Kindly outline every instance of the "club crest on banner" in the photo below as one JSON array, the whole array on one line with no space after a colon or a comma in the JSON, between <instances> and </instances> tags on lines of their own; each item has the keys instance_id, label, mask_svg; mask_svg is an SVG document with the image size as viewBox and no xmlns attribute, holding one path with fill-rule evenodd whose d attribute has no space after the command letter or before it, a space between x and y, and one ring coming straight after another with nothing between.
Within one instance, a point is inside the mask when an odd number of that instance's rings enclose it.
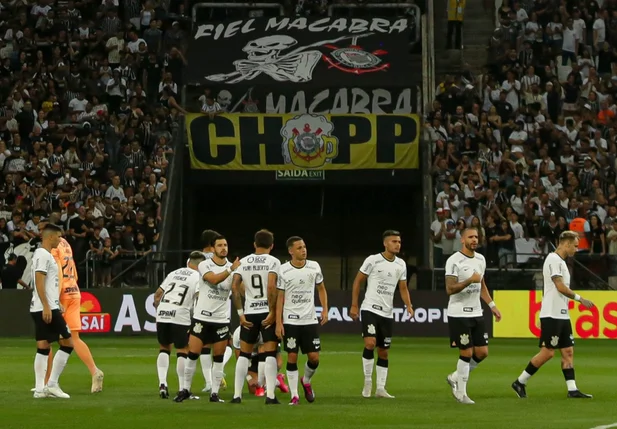
<instances>
[{"instance_id":1,"label":"club crest on banner","mask_svg":"<svg viewBox=\"0 0 617 429\"><path fill-rule=\"evenodd\" d=\"M332 135L335 126L326 117L318 115L310 115L306 114L297 116L285 122L281 130L281 135L283 138L282 150L285 163L304 168L319 168L332 161L338 154L338 139Z\"/></svg>"},{"instance_id":2,"label":"club crest on banner","mask_svg":"<svg viewBox=\"0 0 617 429\"><path fill-rule=\"evenodd\" d=\"M387 70L391 64L387 63L381 64L382 60L379 56L387 54L387 51L379 49L372 52L368 52L361 47L357 45L357 37L354 37L350 46L341 48L331 44L326 45L326 47L334 50L330 54L333 59L327 55L323 55L323 60L328 63L330 68L334 67L339 70L348 73L352 73L357 75L361 74Z\"/></svg>"}]
</instances>

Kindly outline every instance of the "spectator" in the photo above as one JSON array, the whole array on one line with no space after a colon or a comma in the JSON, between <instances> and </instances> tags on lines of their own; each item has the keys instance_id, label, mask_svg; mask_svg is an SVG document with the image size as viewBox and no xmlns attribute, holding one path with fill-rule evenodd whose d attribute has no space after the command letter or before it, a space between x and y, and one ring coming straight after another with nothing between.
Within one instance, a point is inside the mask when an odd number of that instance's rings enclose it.
<instances>
[{"instance_id":1,"label":"spectator","mask_svg":"<svg viewBox=\"0 0 617 429\"><path fill-rule=\"evenodd\" d=\"M559 234L566 229L577 231L580 237L579 258L588 250L590 265L603 279L609 277L604 258L614 243L613 223L617 215L617 117L617 78L613 77L617 60L614 6L611 2L566 1L561 4L548 0L526 1L504 0L498 11L497 27L489 43L486 72L479 80L468 71L446 77L436 90L437 97L426 118L433 154L433 171L436 207L452 207L450 217L442 210L432 230L435 247L442 243L445 223L450 219L457 222L462 218L468 226L475 218L484 232L486 245L483 250L490 266L512 267L524 252L540 253L549 251L557 244Z\"/></svg>"},{"instance_id":2,"label":"spectator","mask_svg":"<svg viewBox=\"0 0 617 429\"><path fill-rule=\"evenodd\" d=\"M91 2L55 1L39 2L28 8L25 1L3 2L0 49L0 167L0 249L4 252L9 245L17 246L39 237L38 223L47 220L63 225L73 246L81 280L87 279L83 263L89 251L104 263L103 273L94 273L95 283L104 286L111 285L112 266L128 253L118 251L120 237L125 245L136 241L140 246L127 247L144 254L157 244L160 218L160 201L167 189L165 177L173 151L172 131L177 127L177 112L185 113L177 95L182 81L182 69L186 62L182 54L186 35L180 22L167 20L169 2L143 2L143 11L138 1L105 0L92 7ZM159 94L158 87L162 76L172 76L170 86L175 92Z\"/></svg>"}]
</instances>

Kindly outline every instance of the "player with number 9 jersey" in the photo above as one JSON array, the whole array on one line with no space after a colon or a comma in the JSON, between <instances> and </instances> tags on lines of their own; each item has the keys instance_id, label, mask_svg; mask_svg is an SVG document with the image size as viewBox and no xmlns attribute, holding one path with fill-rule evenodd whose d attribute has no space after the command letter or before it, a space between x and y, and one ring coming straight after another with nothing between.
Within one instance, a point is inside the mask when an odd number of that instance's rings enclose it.
<instances>
[{"instance_id":1,"label":"player with number 9 jersey","mask_svg":"<svg viewBox=\"0 0 617 429\"><path fill-rule=\"evenodd\" d=\"M277 258L268 254L251 254L241 259L239 269L235 272L235 276L240 276L245 287L245 296L244 315L269 313L268 294L268 277L269 273L275 273L278 277L281 264Z\"/></svg>"}]
</instances>

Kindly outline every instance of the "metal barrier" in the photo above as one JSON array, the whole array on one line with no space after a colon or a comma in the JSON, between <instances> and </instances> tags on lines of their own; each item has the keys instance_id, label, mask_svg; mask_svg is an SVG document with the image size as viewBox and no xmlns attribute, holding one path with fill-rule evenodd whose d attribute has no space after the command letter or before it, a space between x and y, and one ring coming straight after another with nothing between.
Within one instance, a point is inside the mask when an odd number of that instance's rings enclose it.
<instances>
[{"instance_id":1,"label":"metal barrier","mask_svg":"<svg viewBox=\"0 0 617 429\"><path fill-rule=\"evenodd\" d=\"M519 253L518 256L533 256L525 264L513 264L513 267L487 268L485 276L488 287L493 290L543 290L543 282L542 267L545 255ZM615 265L614 260L607 256L583 254L578 254L573 258L568 259L568 263L571 274L571 288L581 290L615 290L607 280L611 278L611 266ZM432 290L441 290L445 289L445 268L434 268L432 279ZM586 266L591 264L592 268Z\"/></svg>"},{"instance_id":2,"label":"metal barrier","mask_svg":"<svg viewBox=\"0 0 617 429\"><path fill-rule=\"evenodd\" d=\"M352 3L343 3L339 4L333 4L328 7L328 16L333 17L335 9L347 9L351 10L356 9L362 10L373 9L401 9L412 10L411 16L413 14L415 23L414 28L415 33L414 36L413 43L417 43L420 39L421 35L421 18L422 14L419 6L413 3L364 3L360 5Z\"/></svg>"},{"instance_id":3,"label":"metal barrier","mask_svg":"<svg viewBox=\"0 0 617 429\"><path fill-rule=\"evenodd\" d=\"M185 265L187 256L194 250L172 250L170 251L151 251L145 254L133 253L125 253L112 260L103 260L94 251L88 251L85 262L86 266L85 273L85 283L82 278L80 286L86 288L105 287L97 280L108 269L111 277L110 287L157 287L168 273Z\"/></svg>"},{"instance_id":4,"label":"metal barrier","mask_svg":"<svg viewBox=\"0 0 617 429\"><path fill-rule=\"evenodd\" d=\"M542 290L543 284L542 269L536 269L514 268L512 269L487 268L485 272L485 279L488 287L492 290ZM433 283L432 291L445 290L445 268L435 268L433 271Z\"/></svg>"},{"instance_id":5,"label":"metal barrier","mask_svg":"<svg viewBox=\"0 0 617 429\"><path fill-rule=\"evenodd\" d=\"M285 15L285 7L280 3L256 3L248 2L244 3L222 2L206 2L195 4L192 9L192 30L194 31L197 24L197 14L200 9L213 8L211 9L231 8L254 9L278 9L281 16Z\"/></svg>"}]
</instances>

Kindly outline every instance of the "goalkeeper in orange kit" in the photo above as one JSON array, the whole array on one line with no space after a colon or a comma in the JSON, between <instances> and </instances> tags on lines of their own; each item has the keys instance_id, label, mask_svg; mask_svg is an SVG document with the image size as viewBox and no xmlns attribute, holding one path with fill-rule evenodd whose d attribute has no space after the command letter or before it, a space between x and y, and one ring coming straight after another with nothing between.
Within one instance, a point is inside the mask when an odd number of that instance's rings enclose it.
<instances>
[{"instance_id":1,"label":"goalkeeper in orange kit","mask_svg":"<svg viewBox=\"0 0 617 429\"><path fill-rule=\"evenodd\" d=\"M77 273L70 244L63 238L61 238L58 247L52 250L52 254L60 268L59 278L61 279L60 303L63 310L63 316L70 331L74 346L74 349L78 356L88 368L92 377L92 382L91 393L101 392L103 387L104 374L96 365L87 344L80 338L79 333L81 329L81 318L80 314L81 296L77 281ZM47 378L51 374L50 367L53 358L50 352L48 363Z\"/></svg>"}]
</instances>

